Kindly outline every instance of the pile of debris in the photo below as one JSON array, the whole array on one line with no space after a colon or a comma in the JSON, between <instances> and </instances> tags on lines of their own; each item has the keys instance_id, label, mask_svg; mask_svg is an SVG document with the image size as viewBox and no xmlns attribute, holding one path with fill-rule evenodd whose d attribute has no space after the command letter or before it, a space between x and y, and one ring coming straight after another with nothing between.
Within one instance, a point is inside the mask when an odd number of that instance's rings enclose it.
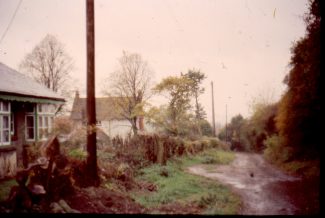
<instances>
[{"instance_id":1,"label":"pile of debris","mask_svg":"<svg viewBox=\"0 0 325 218\"><path fill-rule=\"evenodd\" d=\"M66 196L74 193L72 174L73 170L67 158L60 153L60 145L56 136L53 136L45 143L40 147L41 156L33 163L28 164L28 167L17 171L16 178L18 185L12 187L8 198L5 205L10 212L44 212L49 210L50 202L57 201Z\"/></svg>"}]
</instances>

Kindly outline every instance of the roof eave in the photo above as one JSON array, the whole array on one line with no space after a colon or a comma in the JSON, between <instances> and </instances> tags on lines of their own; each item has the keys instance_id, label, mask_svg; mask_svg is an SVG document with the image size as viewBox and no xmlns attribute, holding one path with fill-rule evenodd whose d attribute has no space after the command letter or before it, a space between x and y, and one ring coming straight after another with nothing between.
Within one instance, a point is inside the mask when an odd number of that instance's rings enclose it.
<instances>
[{"instance_id":1,"label":"roof eave","mask_svg":"<svg viewBox=\"0 0 325 218\"><path fill-rule=\"evenodd\" d=\"M0 97L3 96L15 96L23 98L32 98L48 100L52 101L61 102L62 104L66 102L67 101L63 98L54 97L44 96L29 95L18 93L10 92L0 91Z\"/></svg>"}]
</instances>

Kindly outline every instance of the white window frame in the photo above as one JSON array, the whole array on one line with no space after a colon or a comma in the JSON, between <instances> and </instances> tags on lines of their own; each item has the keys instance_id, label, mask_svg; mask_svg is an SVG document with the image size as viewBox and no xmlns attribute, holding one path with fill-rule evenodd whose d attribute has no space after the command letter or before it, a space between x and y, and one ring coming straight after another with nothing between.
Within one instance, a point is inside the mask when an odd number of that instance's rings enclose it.
<instances>
[{"instance_id":1,"label":"white window frame","mask_svg":"<svg viewBox=\"0 0 325 218\"><path fill-rule=\"evenodd\" d=\"M11 143L11 105L9 101L0 101L0 146L10 145ZM8 126L5 130L3 127L3 117L8 117ZM7 142L3 142L3 133L4 131L8 131L8 140ZM3 102L7 102L8 104L8 110L4 111L3 108Z\"/></svg>"},{"instance_id":2,"label":"white window frame","mask_svg":"<svg viewBox=\"0 0 325 218\"><path fill-rule=\"evenodd\" d=\"M25 118L25 140L28 141L35 141L35 132L36 134L35 127L36 124L35 119L35 114L31 113L26 113ZM27 124L27 117L32 117L33 119L33 127L28 127ZM34 130L33 138L28 138L28 130L29 128L33 128Z\"/></svg>"},{"instance_id":3,"label":"white window frame","mask_svg":"<svg viewBox=\"0 0 325 218\"><path fill-rule=\"evenodd\" d=\"M52 132L53 122L55 111L56 109L54 105L50 104L37 104L37 115L38 113L37 120L37 127L38 139L42 141L43 140L47 140L50 133ZM41 134L41 131L47 131L47 134ZM54 106L53 111L49 111L51 110L49 108L51 107ZM47 126L43 125L45 124L45 119L47 119ZM42 125L39 124L41 123Z\"/></svg>"}]
</instances>

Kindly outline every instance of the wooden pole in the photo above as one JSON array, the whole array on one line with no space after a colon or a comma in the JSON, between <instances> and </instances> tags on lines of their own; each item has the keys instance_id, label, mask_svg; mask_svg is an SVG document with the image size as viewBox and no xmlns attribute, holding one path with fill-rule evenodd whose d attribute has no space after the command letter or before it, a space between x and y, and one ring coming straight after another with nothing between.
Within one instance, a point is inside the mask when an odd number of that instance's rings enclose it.
<instances>
[{"instance_id":1,"label":"wooden pole","mask_svg":"<svg viewBox=\"0 0 325 218\"><path fill-rule=\"evenodd\" d=\"M214 103L214 94L213 87L213 83L211 80L212 94L212 119L213 131L213 135L215 138L216 134L215 122L215 118Z\"/></svg>"},{"instance_id":2,"label":"wooden pole","mask_svg":"<svg viewBox=\"0 0 325 218\"><path fill-rule=\"evenodd\" d=\"M227 129L227 103L226 105L226 144L228 142L228 138Z\"/></svg>"},{"instance_id":3,"label":"wooden pole","mask_svg":"<svg viewBox=\"0 0 325 218\"><path fill-rule=\"evenodd\" d=\"M87 122L87 154L88 152L87 159L87 167L88 181L90 185L97 185L99 181L98 173L97 168L97 160L96 137L96 133L95 129L96 125L96 118L95 95L95 43L94 20L94 0L86 0L86 12L87 20L86 24L87 36Z\"/></svg>"}]
</instances>

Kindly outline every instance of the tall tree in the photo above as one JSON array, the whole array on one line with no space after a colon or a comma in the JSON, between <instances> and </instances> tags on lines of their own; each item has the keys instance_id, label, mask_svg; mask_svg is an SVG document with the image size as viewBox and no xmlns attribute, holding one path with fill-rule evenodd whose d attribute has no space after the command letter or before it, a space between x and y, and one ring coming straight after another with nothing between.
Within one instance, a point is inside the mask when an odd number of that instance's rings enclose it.
<instances>
[{"instance_id":1,"label":"tall tree","mask_svg":"<svg viewBox=\"0 0 325 218\"><path fill-rule=\"evenodd\" d=\"M73 68L73 62L70 56L66 52L63 44L59 42L55 36L47 34L40 43L36 45L32 51L25 56L24 60L20 63L20 68L28 73L38 82L44 85L54 91L57 92L61 91L65 84L70 72Z\"/></svg>"},{"instance_id":2,"label":"tall tree","mask_svg":"<svg viewBox=\"0 0 325 218\"><path fill-rule=\"evenodd\" d=\"M200 72L200 70L198 70L192 69L194 70L189 70L184 76L191 80L192 82L192 87L191 87L193 94L195 102L195 118L198 120L204 120L206 117L206 113L203 108L199 101L199 96L204 93L205 88L201 87L203 81L206 77L204 73Z\"/></svg>"},{"instance_id":3,"label":"tall tree","mask_svg":"<svg viewBox=\"0 0 325 218\"><path fill-rule=\"evenodd\" d=\"M116 101L117 105L121 108L122 112L122 116L128 120L131 124L134 135L137 135L138 130L137 123L138 118L142 111L141 109L145 102L151 95L150 91L151 89L151 81L153 76L153 72L150 68L147 62L142 58L140 54L134 53L130 53L123 51L123 56L119 60L119 65L118 69L114 72L110 74L109 78L110 88L110 92L106 90L102 91L106 94L110 94L111 93L115 96L120 97L118 101Z\"/></svg>"},{"instance_id":4,"label":"tall tree","mask_svg":"<svg viewBox=\"0 0 325 218\"><path fill-rule=\"evenodd\" d=\"M204 93L204 89L202 86L201 88L202 82L206 77L205 75L198 70L192 69L194 70L189 70L184 76L191 80L192 82L191 91L192 91L195 103L195 110L194 108L195 114L195 121L197 130L200 136L201 134L202 136L202 132L200 124L206 117L206 112L205 112L203 107L202 106L199 102L199 96Z\"/></svg>"},{"instance_id":5,"label":"tall tree","mask_svg":"<svg viewBox=\"0 0 325 218\"><path fill-rule=\"evenodd\" d=\"M280 135L283 139L283 145L295 148L298 157L308 155L315 156L319 155L321 136L321 122L320 99L320 27L321 17L319 0L311 0L309 3L309 12L305 17L305 21L307 25L306 35L293 45L291 51L292 55L290 64L292 68L284 81L288 87L287 91L281 99L279 107L279 112L277 116L277 126L279 129Z\"/></svg>"},{"instance_id":6,"label":"tall tree","mask_svg":"<svg viewBox=\"0 0 325 218\"><path fill-rule=\"evenodd\" d=\"M191 107L190 103L190 99L192 95L191 87L193 86L193 81L188 78L183 76L179 77L171 76L164 79L158 84L155 86L154 91L158 93L164 94L168 99L168 103L167 112L169 119L168 118L169 126L169 130L173 135L178 135L180 131L178 123L182 123L183 118L188 114L188 111Z\"/></svg>"}]
</instances>

